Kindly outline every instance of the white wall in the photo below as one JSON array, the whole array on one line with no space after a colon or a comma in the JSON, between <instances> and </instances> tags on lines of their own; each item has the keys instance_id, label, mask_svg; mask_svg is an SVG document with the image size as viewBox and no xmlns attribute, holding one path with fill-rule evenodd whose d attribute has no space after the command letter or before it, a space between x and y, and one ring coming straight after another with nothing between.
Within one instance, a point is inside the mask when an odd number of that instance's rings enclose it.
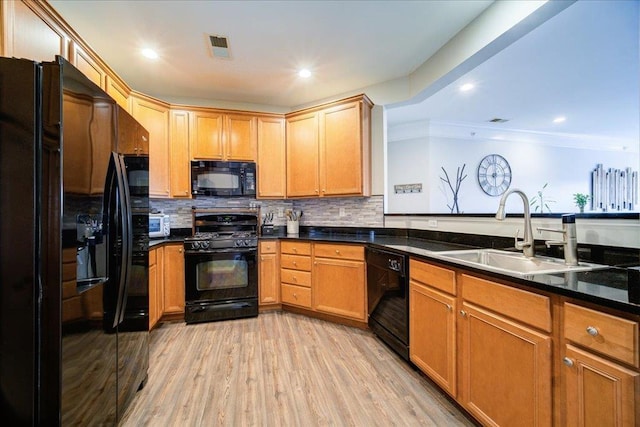
<instances>
[{"instance_id":1,"label":"white wall","mask_svg":"<svg viewBox=\"0 0 640 427\"><path fill-rule=\"evenodd\" d=\"M511 188L521 189L532 199L545 184L549 184L543 192L553 213L575 212L577 208L573 201L573 193L590 193L591 172L599 162L606 168L632 168L638 170L638 154L619 151L601 151L564 146L554 146L545 144L484 139L464 139L429 135L430 124L425 121L390 129L387 143L388 191L387 213L452 213L448 207L452 205L452 193L440 178L444 176L441 167L445 168L451 181L455 180L457 169L465 165L464 173L466 177L462 182L458 198L460 213L494 213L497 208L499 198L486 195L479 186L477 179L477 168L483 157L489 154L499 154L508 160L513 174ZM423 193L411 194L393 194L394 184L423 183ZM507 211L513 213L523 213L523 206L520 200L514 197L507 201Z\"/></svg>"}]
</instances>

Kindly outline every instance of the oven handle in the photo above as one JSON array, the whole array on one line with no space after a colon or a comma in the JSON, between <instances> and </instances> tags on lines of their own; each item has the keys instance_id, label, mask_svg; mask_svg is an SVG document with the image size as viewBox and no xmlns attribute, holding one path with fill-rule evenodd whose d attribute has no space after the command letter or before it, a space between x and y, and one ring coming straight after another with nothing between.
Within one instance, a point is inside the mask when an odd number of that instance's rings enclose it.
<instances>
[{"instance_id":1,"label":"oven handle","mask_svg":"<svg viewBox=\"0 0 640 427\"><path fill-rule=\"evenodd\" d=\"M251 307L251 304L244 302L223 302L225 303L204 304L193 307L186 307L190 313L196 313L208 311L214 311L234 309L239 309Z\"/></svg>"},{"instance_id":2,"label":"oven handle","mask_svg":"<svg viewBox=\"0 0 640 427\"><path fill-rule=\"evenodd\" d=\"M185 255L204 255L208 254L227 253L257 253L257 247L253 247L251 248L240 248L218 249L212 249L204 251L194 250L185 250Z\"/></svg>"}]
</instances>

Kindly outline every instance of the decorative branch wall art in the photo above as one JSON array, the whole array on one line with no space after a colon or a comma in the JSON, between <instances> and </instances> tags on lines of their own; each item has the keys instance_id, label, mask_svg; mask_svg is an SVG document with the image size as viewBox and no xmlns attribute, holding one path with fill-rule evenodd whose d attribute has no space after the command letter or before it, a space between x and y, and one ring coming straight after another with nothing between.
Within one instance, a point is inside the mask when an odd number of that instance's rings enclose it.
<instances>
[{"instance_id":1,"label":"decorative branch wall art","mask_svg":"<svg viewBox=\"0 0 640 427\"><path fill-rule=\"evenodd\" d=\"M609 211L634 210L634 207L638 205L638 172L633 170L629 167L624 169L604 168L602 164L597 164L595 169L591 173L591 194L592 210L602 209L604 212Z\"/></svg>"},{"instance_id":2,"label":"decorative branch wall art","mask_svg":"<svg viewBox=\"0 0 640 427\"><path fill-rule=\"evenodd\" d=\"M466 164L463 164L462 167L458 167L456 175L455 185L452 183L446 170L442 166L441 168L444 174L444 177L440 176L440 179L445 183L446 183L451 191L453 197L453 201L451 205L447 204L447 206L450 210L450 213L461 213L459 207L458 200L458 196L461 184L463 180L468 176L464 174L464 171Z\"/></svg>"}]
</instances>

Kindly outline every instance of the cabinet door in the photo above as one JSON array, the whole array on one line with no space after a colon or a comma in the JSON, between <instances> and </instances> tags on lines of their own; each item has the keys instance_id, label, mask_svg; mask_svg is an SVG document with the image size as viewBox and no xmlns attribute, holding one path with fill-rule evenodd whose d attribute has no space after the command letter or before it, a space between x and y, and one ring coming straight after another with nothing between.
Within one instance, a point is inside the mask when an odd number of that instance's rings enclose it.
<instances>
[{"instance_id":1,"label":"cabinet door","mask_svg":"<svg viewBox=\"0 0 640 427\"><path fill-rule=\"evenodd\" d=\"M90 56L82 47L75 42L71 42L70 47L70 62L79 70L93 82L101 88L106 90L106 70L102 69L95 59Z\"/></svg>"},{"instance_id":2,"label":"cabinet door","mask_svg":"<svg viewBox=\"0 0 640 427\"><path fill-rule=\"evenodd\" d=\"M365 269L364 262L358 261L348 261L324 258L315 258L312 273L312 292L313 308L318 311L351 318L364 321L366 317L365 308Z\"/></svg>"},{"instance_id":3,"label":"cabinet door","mask_svg":"<svg viewBox=\"0 0 640 427\"><path fill-rule=\"evenodd\" d=\"M234 161L250 161L255 162L256 158L257 132L257 120L255 116L236 114L229 114L225 116L225 138L224 142L225 150L225 160Z\"/></svg>"},{"instance_id":4,"label":"cabinet door","mask_svg":"<svg viewBox=\"0 0 640 427\"><path fill-rule=\"evenodd\" d=\"M566 403L567 413L566 426L637 426L640 421L637 397L640 392L640 374L567 344L565 352L563 371L566 387Z\"/></svg>"},{"instance_id":5,"label":"cabinet door","mask_svg":"<svg viewBox=\"0 0 640 427\"><path fill-rule=\"evenodd\" d=\"M224 156L223 145L223 114L215 112L192 112L190 118L190 143L193 159L204 159L223 160Z\"/></svg>"},{"instance_id":6,"label":"cabinet door","mask_svg":"<svg viewBox=\"0 0 640 427\"><path fill-rule=\"evenodd\" d=\"M258 117L257 121L258 131L257 154L257 170L258 198L286 198L286 157L285 134L284 118Z\"/></svg>"},{"instance_id":7,"label":"cabinet door","mask_svg":"<svg viewBox=\"0 0 640 427\"><path fill-rule=\"evenodd\" d=\"M361 128L360 102L351 103L330 108L319 113L320 163L320 190L322 196L345 195L352 195L363 194L363 170L362 166L363 152Z\"/></svg>"},{"instance_id":8,"label":"cabinet door","mask_svg":"<svg viewBox=\"0 0 640 427\"><path fill-rule=\"evenodd\" d=\"M186 198L190 197L190 169L189 146L189 113L185 111L172 110L170 121L170 163L171 170L170 177L171 197L177 197Z\"/></svg>"},{"instance_id":9,"label":"cabinet door","mask_svg":"<svg viewBox=\"0 0 640 427\"><path fill-rule=\"evenodd\" d=\"M464 407L484 425L551 426L551 338L491 312L464 303L460 315L461 341L460 348L461 356L460 400Z\"/></svg>"},{"instance_id":10,"label":"cabinet door","mask_svg":"<svg viewBox=\"0 0 640 427\"><path fill-rule=\"evenodd\" d=\"M410 311L409 316L410 328L410 358L413 363L452 396L456 398L456 323L455 298L429 287L423 286L411 280L410 285Z\"/></svg>"},{"instance_id":11,"label":"cabinet door","mask_svg":"<svg viewBox=\"0 0 640 427\"><path fill-rule=\"evenodd\" d=\"M287 119L287 157L286 161L287 165L286 177L287 183L287 197L319 196L319 169L318 124L318 113L310 113L292 117Z\"/></svg>"},{"instance_id":12,"label":"cabinet door","mask_svg":"<svg viewBox=\"0 0 640 427\"><path fill-rule=\"evenodd\" d=\"M132 115L149 133L149 195L152 197L170 197L169 137L169 110L166 105L136 96L132 96Z\"/></svg>"},{"instance_id":13,"label":"cabinet door","mask_svg":"<svg viewBox=\"0 0 640 427\"><path fill-rule=\"evenodd\" d=\"M153 328L159 319L160 315L158 308L157 299L157 288L158 284L157 277L157 265L158 264L154 263L149 265L149 330ZM150 254L151 257L151 253L156 253L153 250Z\"/></svg>"},{"instance_id":14,"label":"cabinet door","mask_svg":"<svg viewBox=\"0 0 640 427\"><path fill-rule=\"evenodd\" d=\"M277 254L273 253L273 254L260 254L259 277L259 305L280 304L280 284L278 276L279 268L277 260Z\"/></svg>"},{"instance_id":15,"label":"cabinet door","mask_svg":"<svg viewBox=\"0 0 640 427\"><path fill-rule=\"evenodd\" d=\"M106 75L106 91L117 103L121 107L126 111L130 113L131 109L129 101L129 96L130 90L127 89L121 84L116 79L109 75Z\"/></svg>"},{"instance_id":16,"label":"cabinet door","mask_svg":"<svg viewBox=\"0 0 640 427\"><path fill-rule=\"evenodd\" d=\"M44 14L40 11L36 14L33 9L40 9L40 5L32 2L14 1L3 1L0 5L0 17L2 21L2 26L0 36L0 55L8 57L26 58L37 61L52 61L56 54L68 59L68 35L57 25L48 18L43 18Z\"/></svg>"},{"instance_id":17,"label":"cabinet door","mask_svg":"<svg viewBox=\"0 0 640 427\"><path fill-rule=\"evenodd\" d=\"M87 123L90 123L93 112L93 105L89 100L69 94L64 94L64 104L65 125L63 128L63 135L65 147L66 148L64 162L69 165L73 165L73 167L65 167L63 171L65 191L77 194L89 194L91 189L92 158L91 147L91 130Z\"/></svg>"},{"instance_id":18,"label":"cabinet door","mask_svg":"<svg viewBox=\"0 0 640 427\"><path fill-rule=\"evenodd\" d=\"M164 247L164 314L184 314L185 302L185 288L184 253L182 244L169 244Z\"/></svg>"}]
</instances>

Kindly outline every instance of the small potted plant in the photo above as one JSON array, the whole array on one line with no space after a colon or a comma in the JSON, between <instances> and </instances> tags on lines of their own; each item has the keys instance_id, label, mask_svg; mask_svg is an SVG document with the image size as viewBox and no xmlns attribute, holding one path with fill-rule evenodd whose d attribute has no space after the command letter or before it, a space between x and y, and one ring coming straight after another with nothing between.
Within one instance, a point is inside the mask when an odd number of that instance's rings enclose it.
<instances>
[{"instance_id":1,"label":"small potted plant","mask_svg":"<svg viewBox=\"0 0 640 427\"><path fill-rule=\"evenodd\" d=\"M589 195L581 193L575 193L573 196L575 204L579 209L580 213L583 213L585 205L588 203L589 199Z\"/></svg>"}]
</instances>

